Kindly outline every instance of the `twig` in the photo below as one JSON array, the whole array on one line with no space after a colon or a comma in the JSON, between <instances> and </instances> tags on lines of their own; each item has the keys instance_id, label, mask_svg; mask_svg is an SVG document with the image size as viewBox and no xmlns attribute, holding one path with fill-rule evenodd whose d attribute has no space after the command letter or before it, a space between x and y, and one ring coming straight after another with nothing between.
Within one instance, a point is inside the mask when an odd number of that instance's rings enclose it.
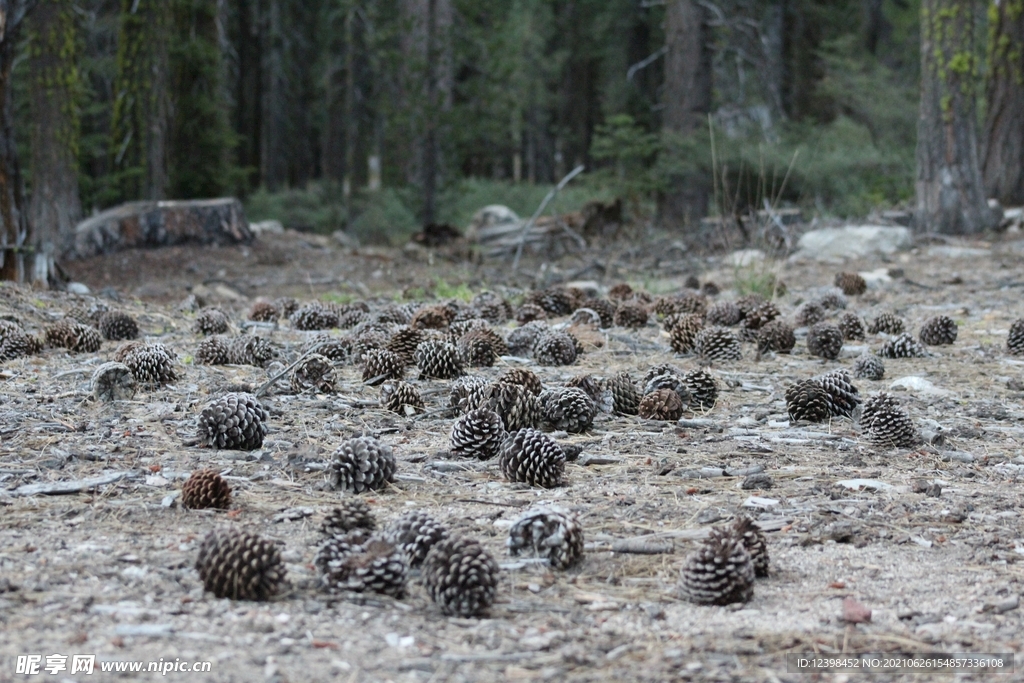
<instances>
[{"instance_id":1,"label":"twig","mask_svg":"<svg viewBox=\"0 0 1024 683\"><path fill-rule=\"evenodd\" d=\"M308 350L295 361L279 373L268 380L253 393L257 398L263 395L273 384L287 375L304 360L318 351L329 342L324 341L317 344Z\"/></svg>"},{"instance_id":2,"label":"twig","mask_svg":"<svg viewBox=\"0 0 1024 683\"><path fill-rule=\"evenodd\" d=\"M513 272L517 271L523 248L528 234L548 204L570 181L583 172L585 168L583 165L579 165L563 178L545 197L538 208L524 226L521 232L512 267Z\"/></svg>"}]
</instances>

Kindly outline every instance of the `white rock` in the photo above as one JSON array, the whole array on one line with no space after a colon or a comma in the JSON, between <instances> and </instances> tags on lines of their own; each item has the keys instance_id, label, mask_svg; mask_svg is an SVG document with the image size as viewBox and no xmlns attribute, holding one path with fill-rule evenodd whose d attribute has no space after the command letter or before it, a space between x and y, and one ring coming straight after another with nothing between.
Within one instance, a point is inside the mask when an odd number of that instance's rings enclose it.
<instances>
[{"instance_id":1,"label":"white rock","mask_svg":"<svg viewBox=\"0 0 1024 683\"><path fill-rule=\"evenodd\" d=\"M923 395L936 396L946 396L952 393L948 390L938 387L928 380L922 377L916 376L905 376L897 379L890 384L890 389L901 387L909 391L915 392Z\"/></svg>"},{"instance_id":2,"label":"white rock","mask_svg":"<svg viewBox=\"0 0 1024 683\"><path fill-rule=\"evenodd\" d=\"M798 250L790 260L809 260L842 262L847 259L880 254L889 255L912 246L912 236L909 228L872 225L819 229L802 234L798 242Z\"/></svg>"},{"instance_id":3,"label":"white rock","mask_svg":"<svg viewBox=\"0 0 1024 683\"><path fill-rule=\"evenodd\" d=\"M841 487L853 490L884 490L894 488L890 484L876 480L859 478L857 479L843 480L836 483Z\"/></svg>"},{"instance_id":4,"label":"white rock","mask_svg":"<svg viewBox=\"0 0 1024 683\"><path fill-rule=\"evenodd\" d=\"M940 257L958 259L968 257L986 257L991 255L991 251L987 249L955 246L935 245L928 248L927 253L930 257Z\"/></svg>"},{"instance_id":5,"label":"white rock","mask_svg":"<svg viewBox=\"0 0 1024 683\"><path fill-rule=\"evenodd\" d=\"M277 220L266 220L248 224L250 229L254 234L258 235L266 233L283 234L284 230L283 224Z\"/></svg>"},{"instance_id":6,"label":"white rock","mask_svg":"<svg viewBox=\"0 0 1024 683\"><path fill-rule=\"evenodd\" d=\"M87 295L91 293L89 287L82 283L78 282L71 282L66 285L68 293L83 295Z\"/></svg>"}]
</instances>

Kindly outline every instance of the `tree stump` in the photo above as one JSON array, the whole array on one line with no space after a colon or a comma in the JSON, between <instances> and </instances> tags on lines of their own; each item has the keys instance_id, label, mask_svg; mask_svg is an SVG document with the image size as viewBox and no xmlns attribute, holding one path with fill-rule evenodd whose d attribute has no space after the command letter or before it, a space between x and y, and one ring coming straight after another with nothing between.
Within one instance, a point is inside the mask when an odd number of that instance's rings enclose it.
<instances>
[{"instance_id":1,"label":"tree stump","mask_svg":"<svg viewBox=\"0 0 1024 683\"><path fill-rule=\"evenodd\" d=\"M245 219L242 203L237 198L219 198L206 200L176 201L144 201L127 203L110 209L79 223L75 229L73 258L83 258L130 248L167 246L181 244L221 245L246 244L253 241L254 235Z\"/></svg>"}]
</instances>

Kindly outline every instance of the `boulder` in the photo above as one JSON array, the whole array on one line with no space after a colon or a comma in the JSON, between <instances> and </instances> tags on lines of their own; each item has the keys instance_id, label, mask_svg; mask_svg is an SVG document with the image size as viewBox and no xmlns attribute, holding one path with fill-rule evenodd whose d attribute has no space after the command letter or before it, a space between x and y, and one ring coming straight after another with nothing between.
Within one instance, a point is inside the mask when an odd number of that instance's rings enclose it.
<instances>
[{"instance_id":1,"label":"boulder","mask_svg":"<svg viewBox=\"0 0 1024 683\"><path fill-rule=\"evenodd\" d=\"M798 251L792 255L791 260L809 260L839 262L847 259L868 257L878 255L890 255L900 250L907 249L913 245L912 233L908 228L876 225L863 225L813 230L802 235L797 243Z\"/></svg>"},{"instance_id":2,"label":"boulder","mask_svg":"<svg viewBox=\"0 0 1024 683\"><path fill-rule=\"evenodd\" d=\"M241 202L234 197L216 199L180 201L142 201L123 204L91 217L76 226L73 257L81 258L138 247L157 247L188 243L206 245L248 244L254 240L254 234L246 220Z\"/></svg>"}]
</instances>

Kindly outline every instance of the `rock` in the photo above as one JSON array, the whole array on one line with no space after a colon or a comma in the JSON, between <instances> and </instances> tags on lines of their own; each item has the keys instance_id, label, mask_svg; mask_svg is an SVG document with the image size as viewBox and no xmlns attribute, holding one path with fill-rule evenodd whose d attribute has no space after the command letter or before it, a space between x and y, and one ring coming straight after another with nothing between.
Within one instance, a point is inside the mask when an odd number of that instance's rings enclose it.
<instances>
[{"instance_id":1,"label":"rock","mask_svg":"<svg viewBox=\"0 0 1024 683\"><path fill-rule=\"evenodd\" d=\"M848 623L863 623L870 622L872 614L871 610L861 603L851 597L846 597L843 602L842 620Z\"/></svg>"},{"instance_id":2,"label":"rock","mask_svg":"<svg viewBox=\"0 0 1024 683\"><path fill-rule=\"evenodd\" d=\"M906 376L895 380L890 385L890 389L902 388L906 390L927 396L947 396L953 392L938 387L928 380L922 377L916 376Z\"/></svg>"},{"instance_id":3,"label":"rock","mask_svg":"<svg viewBox=\"0 0 1024 683\"><path fill-rule=\"evenodd\" d=\"M942 245L928 247L927 251L928 257L940 257L954 259L958 259L976 257L988 257L993 253L989 249L966 247Z\"/></svg>"},{"instance_id":4,"label":"rock","mask_svg":"<svg viewBox=\"0 0 1024 683\"><path fill-rule=\"evenodd\" d=\"M909 248L913 245L912 233L905 227L894 227L874 225L864 225L819 229L802 234L798 242L798 250L790 260L810 260L840 262L852 258L859 258L874 255L890 255L900 250Z\"/></svg>"},{"instance_id":5,"label":"rock","mask_svg":"<svg viewBox=\"0 0 1024 683\"><path fill-rule=\"evenodd\" d=\"M248 224L251 232L255 235L258 236L265 233L278 234L284 234L284 229L283 225L280 221L271 219Z\"/></svg>"},{"instance_id":6,"label":"rock","mask_svg":"<svg viewBox=\"0 0 1024 683\"><path fill-rule=\"evenodd\" d=\"M358 248L360 245L358 238L344 231L339 230L332 233L332 239L343 247L353 249Z\"/></svg>"},{"instance_id":7,"label":"rock","mask_svg":"<svg viewBox=\"0 0 1024 683\"><path fill-rule=\"evenodd\" d=\"M182 201L140 201L123 204L86 219L75 227L73 257L83 258L130 248L167 246L186 243L207 245L212 244L222 245L251 243L255 237L244 217L243 206L237 198L228 198Z\"/></svg>"},{"instance_id":8,"label":"rock","mask_svg":"<svg viewBox=\"0 0 1024 683\"><path fill-rule=\"evenodd\" d=\"M754 264L763 262L765 258L765 253L757 249L746 249L735 251L723 258L723 264L732 267L746 267Z\"/></svg>"},{"instance_id":9,"label":"rock","mask_svg":"<svg viewBox=\"0 0 1024 683\"><path fill-rule=\"evenodd\" d=\"M506 226L511 230L518 230L522 224L522 219L509 207L502 205L489 205L482 208L475 213L465 232L465 237L471 242L478 240L482 231L496 226Z\"/></svg>"},{"instance_id":10,"label":"rock","mask_svg":"<svg viewBox=\"0 0 1024 683\"><path fill-rule=\"evenodd\" d=\"M90 294L91 289L90 291L89 287L82 283L76 282L69 282L66 287L68 292L73 294L82 295L86 295Z\"/></svg>"}]
</instances>

